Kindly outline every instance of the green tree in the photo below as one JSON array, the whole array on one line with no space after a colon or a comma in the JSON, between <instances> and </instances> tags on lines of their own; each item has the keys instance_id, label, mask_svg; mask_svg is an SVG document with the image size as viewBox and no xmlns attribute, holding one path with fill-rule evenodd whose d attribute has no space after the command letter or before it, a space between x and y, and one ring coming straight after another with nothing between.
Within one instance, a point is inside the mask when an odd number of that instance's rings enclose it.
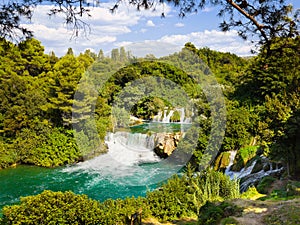
<instances>
[{"instance_id":1,"label":"green tree","mask_svg":"<svg viewBox=\"0 0 300 225\"><path fill-rule=\"evenodd\" d=\"M51 76L51 80L49 103L47 107L50 111L51 117L56 125L63 125L69 127L71 123L72 111L72 106L74 102L74 95L78 84L85 70L85 66L90 63L83 60L83 55L77 58L73 55L67 54L58 61L54 66L54 71L49 74Z\"/></svg>"},{"instance_id":2,"label":"green tree","mask_svg":"<svg viewBox=\"0 0 300 225\"><path fill-rule=\"evenodd\" d=\"M127 62L128 60L127 55L128 57L128 55L124 47L121 47L120 50L120 61L123 62Z\"/></svg>"},{"instance_id":3,"label":"green tree","mask_svg":"<svg viewBox=\"0 0 300 225\"><path fill-rule=\"evenodd\" d=\"M296 178L299 178L300 170L300 109L298 108L292 115L284 124L283 129L281 136L277 137L271 146L271 155L274 159L283 161L286 165L288 174Z\"/></svg>"},{"instance_id":4,"label":"green tree","mask_svg":"<svg viewBox=\"0 0 300 225\"><path fill-rule=\"evenodd\" d=\"M300 38L299 36L295 38L274 38L270 46L270 50L267 51L266 46L263 46L258 56L250 64L246 74L241 80L241 84L237 90L237 97L245 101L257 102L260 103L264 101L266 96L278 95L282 97L287 101L294 92L298 90L300 75Z\"/></svg>"},{"instance_id":5,"label":"green tree","mask_svg":"<svg viewBox=\"0 0 300 225\"><path fill-rule=\"evenodd\" d=\"M66 55L73 55L74 57L74 54L73 49L69 47L67 51Z\"/></svg>"},{"instance_id":6,"label":"green tree","mask_svg":"<svg viewBox=\"0 0 300 225\"><path fill-rule=\"evenodd\" d=\"M45 191L35 196L22 197L20 205L8 206L3 209L3 217L2 224L10 225L15 224L31 224L35 225L62 224L66 225L69 224L101 224L100 220L103 215L103 212L100 207L100 203L94 200L89 199L86 195L76 195L71 192L59 192Z\"/></svg>"},{"instance_id":7,"label":"green tree","mask_svg":"<svg viewBox=\"0 0 300 225\"><path fill-rule=\"evenodd\" d=\"M116 62L116 61L120 61L120 54L119 49L112 49L111 54L111 59Z\"/></svg>"},{"instance_id":8,"label":"green tree","mask_svg":"<svg viewBox=\"0 0 300 225\"><path fill-rule=\"evenodd\" d=\"M222 145L222 150L227 151L233 150L237 150L242 147L246 145L250 144L251 137L251 133L250 133L252 125L251 116L249 111L245 108L238 105L238 102L230 102L228 103L226 108L227 112L226 127L225 136Z\"/></svg>"},{"instance_id":9,"label":"green tree","mask_svg":"<svg viewBox=\"0 0 300 225\"><path fill-rule=\"evenodd\" d=\"M104 54L102 49L100 49L98 54L97 59L100 61L104 59Z\"/></svg>"}]
</instances>

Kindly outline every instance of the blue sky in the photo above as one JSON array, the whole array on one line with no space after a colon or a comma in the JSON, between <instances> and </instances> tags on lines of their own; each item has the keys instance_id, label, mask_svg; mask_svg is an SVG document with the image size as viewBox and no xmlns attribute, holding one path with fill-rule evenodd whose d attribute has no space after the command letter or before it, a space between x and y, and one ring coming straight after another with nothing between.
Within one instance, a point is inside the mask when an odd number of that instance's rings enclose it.
<instances>
[{"instance_id":1,"label":"blue sky","mask_svg":"<svg viewBox=\"0 0 300 225\"><path fill-rule=\"evenodd\" d=\"M149 53L159 56L167 55L180 50L185 43L190 41L198 47L208 47L212 49L224 52L231 52L243 56L251 55L250 50L254 46L248 41L242 41L235 30L225 33L220 31L218 26L221 19L217 17L218 9L213 7L209 7L195 14L190 14L183 18L178 18L178 11L168 5L164 5L158 6L156 12L148 11L137 12L134 7L124 4L121 5L116 13L112 14L108 11L113 3L104 3L102 2L99 7L91 8L91 18L83 18L83 20L89 24L92 32L86 36L83 34L76 38L71 39L72 31L63 23L63 19L59 16L49 18L46 13L53 7L48 5L41 5L36 8L31 22L26 24L29 28L33 30L35 37L41 41L45 48L46 53L53 51L59 56L64 55L69 47L73 48L76 55L88 49L90 49L96 53L102 48L107 55L114 48L123 46L137 56L143 56ZM300 8L300 0L287 0L296 8ZM161 18L161 11L165 11L166 18Z\"/></svg>"}]
</instances>

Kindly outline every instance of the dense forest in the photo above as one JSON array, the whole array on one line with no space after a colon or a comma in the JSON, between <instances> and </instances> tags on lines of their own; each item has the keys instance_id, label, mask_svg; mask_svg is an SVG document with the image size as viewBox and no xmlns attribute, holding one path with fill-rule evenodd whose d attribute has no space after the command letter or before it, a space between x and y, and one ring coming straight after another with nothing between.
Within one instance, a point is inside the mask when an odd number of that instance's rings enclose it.
<instances>
[{"instance_id":1,"label":"dense forest","mask_svg":"<svg viewBox=\"0 0 300 225\"><path fill-rule=\"evenodd\" d=\"M183 217L199 215L201 206L207 201L231 199L239 196L238 182L230 179L221 172L226 168L222 162L223 155L235 149L237 153L235 165L237 171L246 166L249 161L258 155L262 155L276 162L282 163L286 169L285 176L299 180L300 168L300 100L300 54L300 38L274 38L270 46L262 46L258 55L250 58L242 58L230 53L223 53L206 48L197 49L192 43L186 43L181 52L158 59L151 55L141 58L134 57L123 48L111 50L111 56L104 56L102 49L96 54L88 50L76 56L70 48L63 57L56 57L54 51L46 55L40 42L34 38L15 44L1 38L0 59L0 165L2 169L20 164L27 164L46 167L53 167L76 163L107 152L104 141L107 132L113 130L115 125L124 126L125 124L116 124L118 112L112 112L113 105L118 101L118 94L134 80L151 76L166 78L180 85L192 100L202 119L198 134L198 142L185 174L181 177L174 176L157 191L149 192L145 198L130 198L123 200L108 200L102 203L71 193L57 193L46 191L39 195L22 199L20 205L4 208L3 224L49 224L51 220L61 224L100 224L127 223L128 217L142 206L144 217L153 216L165 222ZM193 75L186 72L180 62L187 58L188 51L198 56L204 66L196 69L203 75L207 73L213 74L222 89L225 98L226 112L226 127L224 139L218 154L211 164L214 169L199 172L197 176L193 175L203 160L203 154L208 145L212 127L211 109L200 87L193 79ZM166 107L171 107L175 100L150 96L139 99L132 95L127 100L131 107L130 114L142 119L149 120ZM79 109L75 107L81 104L75 96L79 83L86 76L96 81L106 81L98 90L97 97L91 101L96 101L93 117L96 122L98 143L94 143L95 133L90 128L90 117L83 117L94 108L89 103ZM52 203L56 205L58 213L43 217L52 207ZM178 121L178 115L174 114L172 121ZM76 122L72 116L81 115ZM80 90L84 96L88 90ZM167 62L178 62L177 66ZM39 208L38 212L33 212L34 208ZM136 91L128 89L129 94ZM33 203L36 207L27 207ZM44 205L45 200L50 205Z\"/></svg>"}]
</instances>

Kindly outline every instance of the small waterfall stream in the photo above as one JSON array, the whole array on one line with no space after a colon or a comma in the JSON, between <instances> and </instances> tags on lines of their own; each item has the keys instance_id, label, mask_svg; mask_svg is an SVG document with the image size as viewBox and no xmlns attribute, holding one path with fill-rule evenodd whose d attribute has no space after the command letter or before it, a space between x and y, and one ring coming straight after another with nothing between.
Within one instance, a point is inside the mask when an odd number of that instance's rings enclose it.
<instances>
[{"instance_id":1,"label":"small waterfall stream","mask_svg":"<svg viewBox=\"0 0 300 225\"><path fill-rule=\"evenodd\" d=\"M153 118L152 122L169 123L171 123L171 118L176 110L180 115L180 122L178 123L184 124L184 123L188 124L192 122L191 118L187 117L186 118L185 108L175 108L174 110L170 110L168 114L168 109L165 109L163 113L161 112L163 111L159 111L157 115Z\"/></svg>"},{"instance_id":2,"label":"small waterfall stream","mask_svg":"<svg viewBox=\"0 0 300 225\"><path fill-rule=\"evenodd\" d=\"M230 156L229 160L230 158L229 164L226 168L224 173L227 175L231 177L232 180L237 174L235 173L237 172L231 171L231 166L233 165L235 157L237 153L237 151L230 151Z\"/></svg>"},{"instance_id":3,"label":"small waterfall stream","mask_svg":"<svg viewBox=\"0 0 300 225\"><path fill-rule=\"evenodd\" d=\"M170 120L174 112L173 110L170 110L169 114L167 109L165 109L164 112L164 116L161 121L163 123L170 123Z\"/></svg>"},{"instance_id":4,"label":"small waterfall stream","mask_svg":"<svg viewBox=\"0 0 300 225\"><path fill-rule=\"evenodd\" d=\"M232 166L237 152L235 151L231 151L230 154L230 162L225 171L226 176L227 174L232 179L240 179L240 191L243 192L247 190L249 186L253 185L257 185L260 180L264 177L269 175L276 176L281 173L284 169L285 168L278 164L277 163L275 168L273 168L273 164L270 160L265 157L261 156L257 159L252 161L251 165L247 166L243 168L239 171L231 171L231 166ZM253 171L257 163L263 164L260 167L262 168L258 171Z\"/></svg>"}]
</instances>

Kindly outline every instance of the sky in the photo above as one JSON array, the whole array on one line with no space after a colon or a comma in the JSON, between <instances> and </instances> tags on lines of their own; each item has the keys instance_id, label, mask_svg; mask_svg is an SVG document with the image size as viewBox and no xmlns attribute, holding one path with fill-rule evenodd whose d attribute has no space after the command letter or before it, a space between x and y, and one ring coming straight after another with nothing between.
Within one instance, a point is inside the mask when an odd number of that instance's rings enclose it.
<instances>
[{"instance_id":1,"label":"sky","mask_svg":"<svg viewBox=\"0 0 300 225\"><path fill-rule=\"evenodd\" d=\"M91 17L85 17L81 19L90 25L90 32L85 33L79 33L79 37L72 36L72 29L65 24L62 16L55 16L49 17L47 12L54 7L50 5L41 5L35 8L33 17L30 22L26 21L23 25L34 31L34 37L40 40L45 49L45 54L54 51L57 56L62 56L66 54L68 48L71 47L76 55L89 49L97 54L101 48L108 56L111 50L123 46L126 50L131 51L133 55L142 57L148 54L153 54L157 57L168 55L180 50L186 42L192 42L197 48L208 47L217 51L234 53L240 56L251 56L250 50L255 48L253 43L249 41L245 41L238 37L236 29L228 32L223 32L218 28L221 18L217 17L218 9L213 7L208 7L200 11L196 14L189 14L184 18L178 17L178 9L172 7L168 5L159 5L154 12L150 10L138 12L134 7L127 4L121 4L117 11L112 14L109 10L115 1L111 2L103 2L97 7L91 7L90 10ZM287 0L296 8L300 8L300 0ZM164 12L165 18L160 17L162 12Z\"/></svg>"}]
</instances>

